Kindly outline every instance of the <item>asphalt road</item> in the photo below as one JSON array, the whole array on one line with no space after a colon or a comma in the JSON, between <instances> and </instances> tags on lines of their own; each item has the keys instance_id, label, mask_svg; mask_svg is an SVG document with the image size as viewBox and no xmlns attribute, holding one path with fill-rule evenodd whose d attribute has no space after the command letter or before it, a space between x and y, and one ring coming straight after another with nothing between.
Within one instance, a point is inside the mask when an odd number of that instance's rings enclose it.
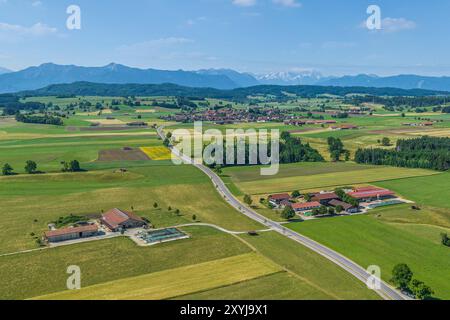
<instances>
[{"instance_id":1,"label":"asphalt road","mask_svg":"<svg viewBox=\"0 0 450 320\"><path fill-rule=\"evenodd\" d=\"M305 246L333 262L366 284L371 276L366 270L354 262L331 249L311 239L289 229L277 222L270 220L242 204L229 190L220 178L210 169L202 164L197 164L190 158L183 154L175 147L170 147L171 151L178 157L182 159L184 163L193 165L209 176L217 190L226 201L237 210L248 217L281 234ZM407 297L383 281L381 281L381 285L379 290L375 290L383 299L390 300L411 300ZM157 130L160 137L165 140L164 128L160 126Z\"/></svg>"}]
</instances>

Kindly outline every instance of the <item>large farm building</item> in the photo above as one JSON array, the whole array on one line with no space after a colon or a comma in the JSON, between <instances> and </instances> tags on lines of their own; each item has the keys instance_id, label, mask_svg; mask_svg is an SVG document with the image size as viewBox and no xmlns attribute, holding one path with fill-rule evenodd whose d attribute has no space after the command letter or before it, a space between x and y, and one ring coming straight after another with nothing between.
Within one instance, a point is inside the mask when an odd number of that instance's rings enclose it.
<instances>
[{"instance_id":1,"label":"large farm building","mask_svg":"<svg viewBox=\"0 0 450 320\"><path fill-rule=\"evenodd\" d=\"M98 234L98 227L95 225L89 225L85 226L61 229L57 230L53 230L45 232L45 239L49 242L59 242L84 238L90 237L94 236Z\"/></svg>"}]
</instances>

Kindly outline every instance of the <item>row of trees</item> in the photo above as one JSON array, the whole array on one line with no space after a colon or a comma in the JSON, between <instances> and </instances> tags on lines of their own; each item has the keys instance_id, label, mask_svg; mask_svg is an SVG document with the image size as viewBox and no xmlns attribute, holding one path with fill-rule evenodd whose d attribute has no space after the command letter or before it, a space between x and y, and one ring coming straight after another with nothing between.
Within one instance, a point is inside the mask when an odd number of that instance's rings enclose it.
<instances>
[{"instance_id":1,"label":"row of trees","mask_svg":"<svg viewBox=\"0 0 450 320\"><path fill-rule=\"evenodd\" d=\"M423 300L430 299L434 293L434 291L422 281L413 278L413 273L409 266L405 264L399 264L394 267L392 273L392 277L391 281L401 290L409 293L414 295L418 299Z\"/></svg>"},{"instance_id":2,"label":"row of trees","mask_svg":"<svg viewBox=\"0 0 450 320\"><path fill-rule=\"evenodd\" d=\"M48 115L26 115L18 113L17 113L15 117L16 121L25 123L42 124L54 125L61 126L64 124L62 119L60 117L56 117Z\"/></svg>"},{"instance_id":3,"label":"row of trees","mask_svg":"<svg viewBox=\"0 0 450 320\"><path fill-rule=\"evenodd\" d=\"M33 160L28 160L24 168L26 173L30 174L34 174L38 173L37 166L36 162L32 161ZM2 168L2 175L7 176L14 175L14 169L9 163L5 163Z\"/></svg>"},{"instance_id":4,"label":"row of trees","mask_svg":"<svg viewBox=\"0 0 450 320\"><path fill-rule=\"evenodd\" d=\"M62 161L64 162L61 162L62 166L61 172L78 172L82 171L80 164L78 160L73 160L69 162ZM24 169L27 174L35 174L40 173L42 172L38 171L38 166L36 162L31 160L27 160ZM9 163L5 163L2 168L2 175L6 176L10 176L15 174L14 169Z\"/></svg>"},{"instance_id":5,"label":"row of trees","mask_svg":"<svg viewBox=\"0 0 450 320\"><path fill-rule=\"evenodd\" d=\"M396 110L400 106L405 106L413 108L421 108L433 106L438 106L445 105L449 101L449 97L445 96L423 96L419 97L403 96L394 96L388 97L368 95L364 96L352 96L351 98L347 98L345 102L351 104L355 104L357 105L365 103L370 103L381 104L385 106L389 110Z\"/></svg>"},{"instance_id":6,"label":"row of trees","mask_svg":"<svg viewBox=\"0 0 450 320\"><path fill-rule=\"evenodd\" d=\"M448 170L450 166L450 138L426 137L406 140L398 140L396 150L390 150L376 148L374 149L358 149L355 155L355 162L363 164L382 165L387 165L400 167L419 168L431 169L435 170L444 171Z\"/></svg>"},{"instance_id":7,"label":"row of trees","mask_svg":"<svg viewBox=\"0 0 450 320\"><path fill-rule=\"evenodd\" d=\"M287 132L283 132L281 135L279 159L281 164L304 162L323 162L324 159L317 150L313 148L307 143L303 144L299 138L293 137ZM222 167L231 166L233 165L227 163L227 150L225 149L223 153L223 166L213 163L208 166L215 169L219 174ZM250 150L251 152L250 144L246 140L245 147L245 165L250 163ZM257 147L258 150L263 147L267 147L267 156L271 157L271 143L269 140L267 145L258 144ZM237 155L238 157L238 144L234 143L234 164L238 163ZM170 140L164 141L164 145L170 145ZM203 147L213 147L213 145ZM212 153L212 157L216 156ZM257 159L259 164L260 159Z\"/></svg>"}]
</instances>

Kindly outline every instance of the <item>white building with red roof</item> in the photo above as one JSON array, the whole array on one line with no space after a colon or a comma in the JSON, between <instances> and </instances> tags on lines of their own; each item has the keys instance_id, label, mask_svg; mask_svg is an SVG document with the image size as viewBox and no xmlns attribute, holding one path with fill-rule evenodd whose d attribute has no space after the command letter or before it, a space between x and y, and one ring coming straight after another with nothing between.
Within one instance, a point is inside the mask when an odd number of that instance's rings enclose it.
<instances>
[{"instance_id":1,"label":"white building with red roof","mask_svg":"<svg viewBox=\"0 0 450 320\"><path fill-rule=\"evenodd\" d=\"M348 195L362 202L365 202L395 197L395 193L392 191L387 189L376 187L361 187L363 188L358 188L354 189L354 191L348 193Z\"/></svg>"},{"instance_id":2,"label":"white building with red roof","mask_svg":"<svg viewBox=\"0 0 450 320\"><path fill-rule=\"evenodd\" d=\"M292 209L296 212L305 212L312 211L312 210L320 208L322 206L319 202L315 201L311 202L301 203L298 203L292 204Z\"/></svg>"}]
</instances>

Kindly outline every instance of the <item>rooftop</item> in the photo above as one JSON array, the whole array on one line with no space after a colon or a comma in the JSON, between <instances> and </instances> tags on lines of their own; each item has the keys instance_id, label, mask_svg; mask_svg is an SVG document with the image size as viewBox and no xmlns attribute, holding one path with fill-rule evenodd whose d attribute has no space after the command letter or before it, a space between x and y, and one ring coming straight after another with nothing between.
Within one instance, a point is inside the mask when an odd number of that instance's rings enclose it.
<instances>
[{"instance_id":1,"label":"rooftop","mask_svg":"<svg viewBox=\"0 0 450 320\"><path fill-rule=\"evenodd\" d=\"M133 213L132 213L115 208L110 210L102 215L102 220L108 223L108 225L114 228L120 227L119 226L119 225L129 220L130 219L138 221L143 221L142 218L141 218Z\"/></svg>"},{"instance_id":2,"label":"rooftop","mask_svg":"<svg viewBox=\"0 0 450 320\"><path fill-rule=\"evenodd\" d=\"M321 207L321 204L319 202L313 201L314 202L300 203L296 203L292 205L292 208L295 209L301 209L310 208Z\"/></svg>"},{"instance_id":3,"label":"rooftop","mask_svg":"<svg viewBox=\"0 0 450 320\"><path fill-rule=\"evenodd\" d=\"M396 194L391 190L374 187L366 187L364 188L358 188L354 190L355 191L349 193L350 196L357 199L372 198L384 196L391 196Z\"/></svg>"},{"instance_id":4,"label":"rooftop","mask_svg":"<svg viewBox=\"0 0 450 320\"><path fill-rule=\"evenodd\" d=\"M332 193L322 193L314 194L312 198L315 201L328 200L337 199L339 198L334 192Z\"/></svg>"},{"instance_id":5,"label":"rooftop","mask_svg":"<svg viewBox=\"0 0 450 320\"><path fill-rule=\"evenodd\" d=\"M59 229L60 230L54 230L45 232L45 237L48 237L46 238L64 235L76 233L87 232L94 232L98 231L98 227L95 225L86 225L88 226L75 227Z\"/></svg>"},{"instance_id":6,"label":"rooftop","mask_svg":"<svg viewBox=\"0 0 450 320\"><path fill-rule=\"evenodd\" d=\"M269 198L271 200L282 200L289 199L292 197L289 194L285 193L283 194L278 194L270 195Z\"/></svg>"}]
</instances>

